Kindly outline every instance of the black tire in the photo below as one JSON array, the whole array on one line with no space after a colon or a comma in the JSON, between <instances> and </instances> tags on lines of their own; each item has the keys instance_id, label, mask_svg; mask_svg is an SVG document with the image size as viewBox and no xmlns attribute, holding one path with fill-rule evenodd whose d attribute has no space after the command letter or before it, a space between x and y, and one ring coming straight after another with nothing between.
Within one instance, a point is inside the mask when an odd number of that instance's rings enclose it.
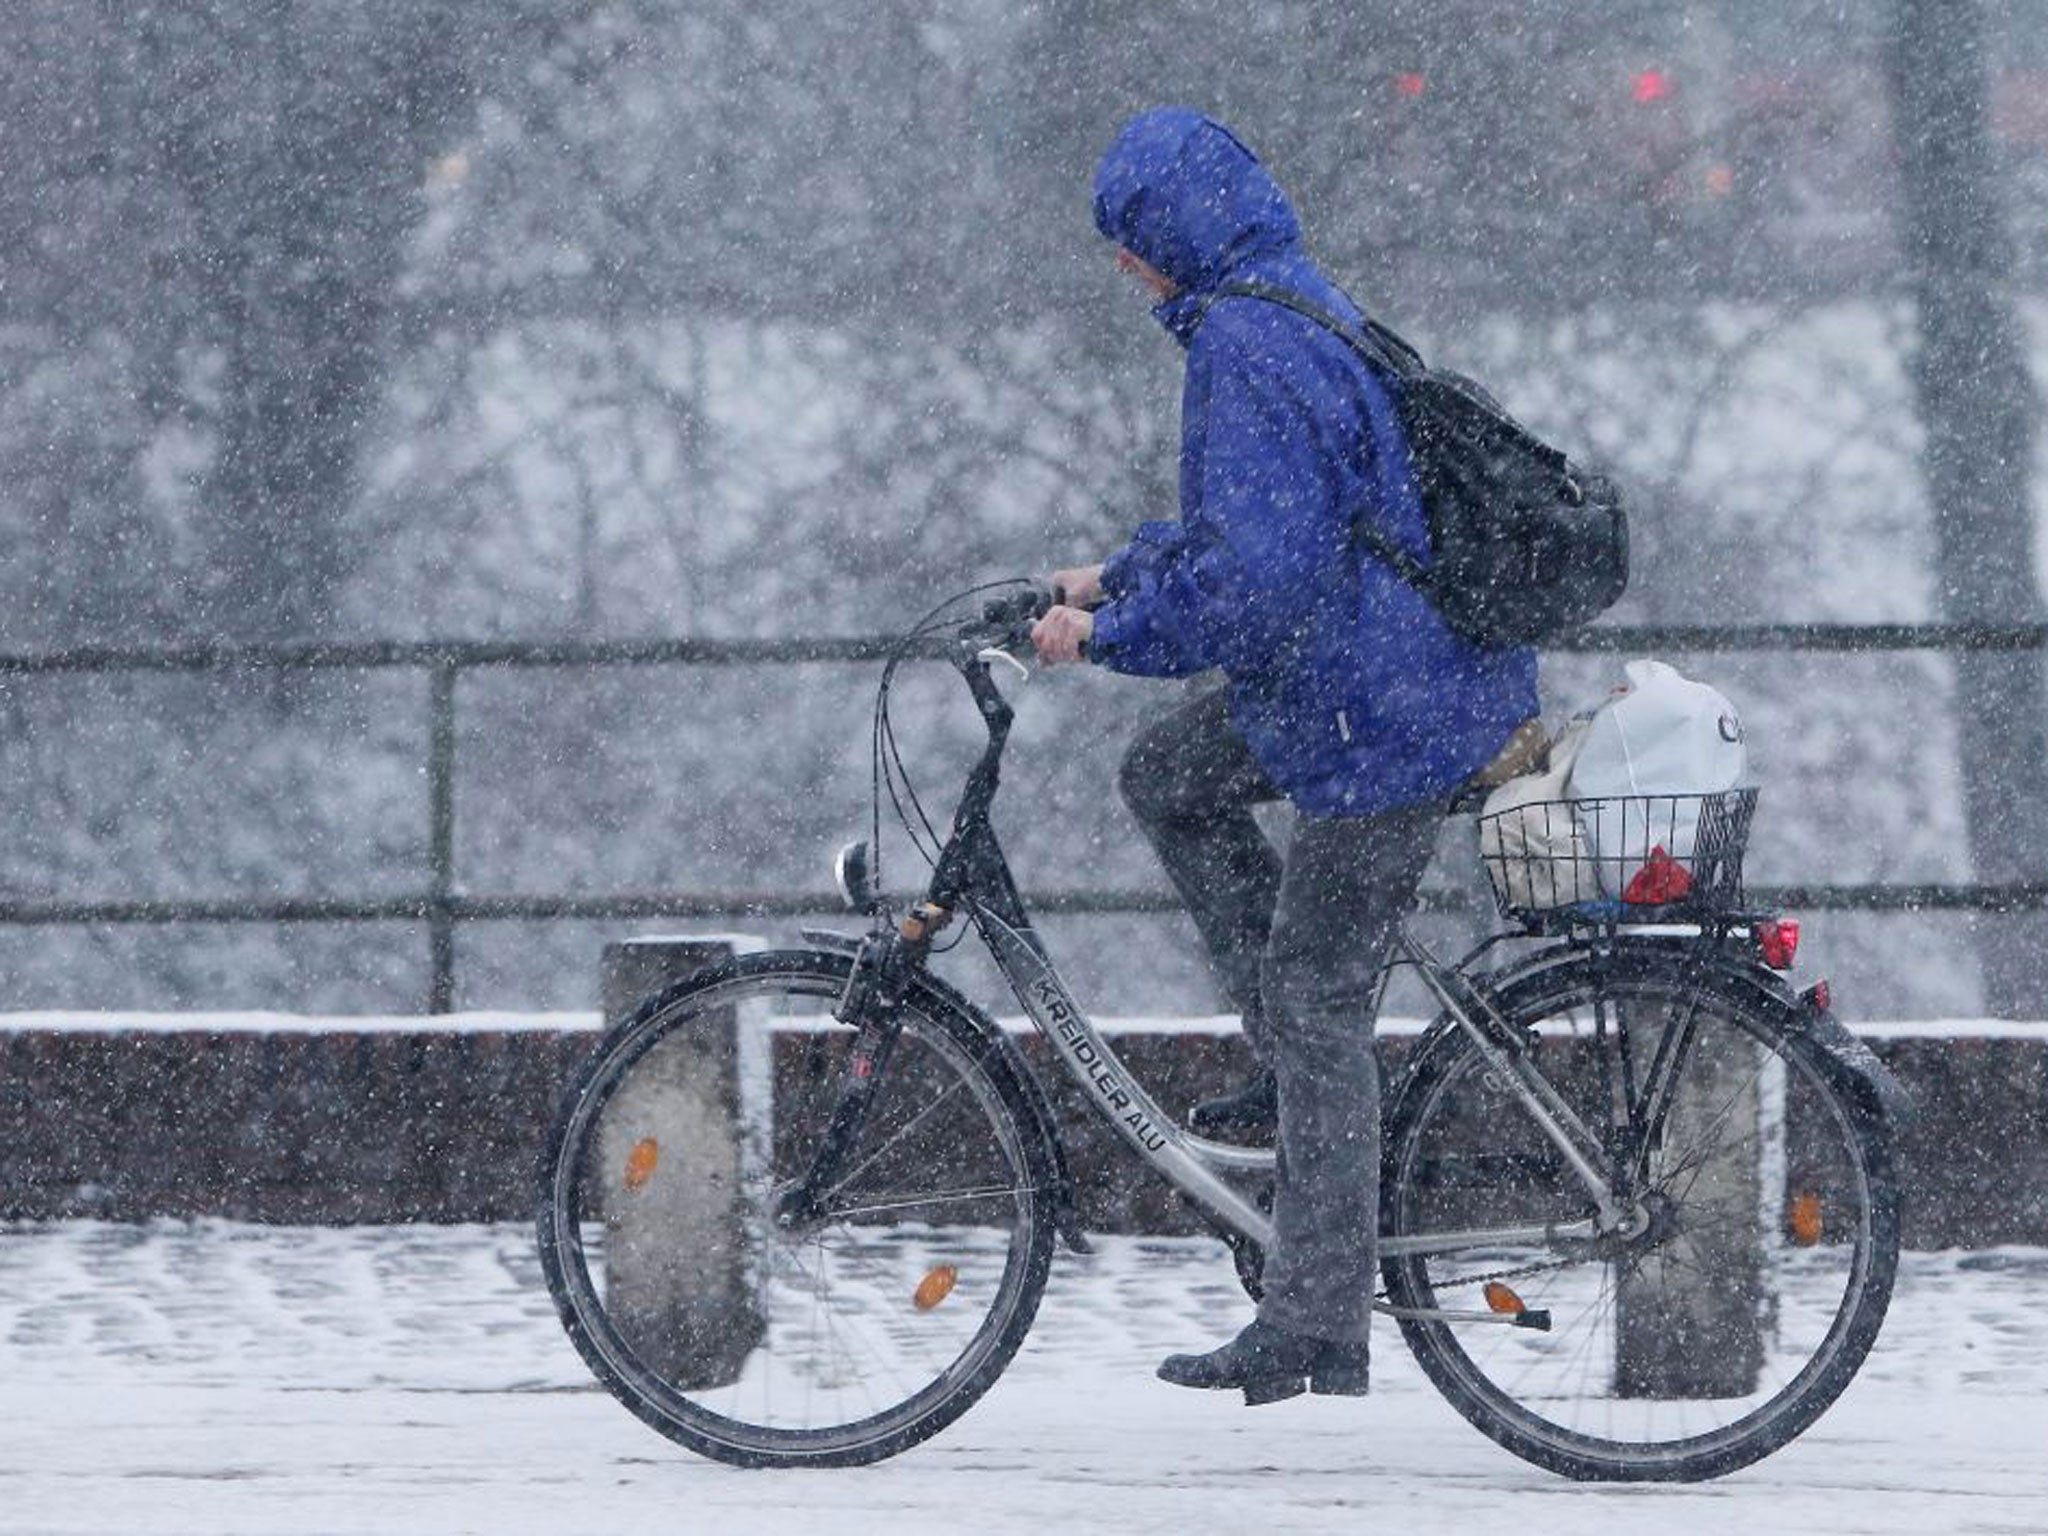
<instances>
[{"instance_id":1,"label":"black tire","mask_svg":"<svg viewBox=\"0 0 2048 1536\"><path fill-rule=\"evenodd\" d=\"M1008 1060L979 1026L926 987L914 987L900 1014L902 1028L833 1198L833 1216L788 1234L767 1217L775 1191L808 1166L818 1131L838 1100L854 1033L829 1018L850 971L845 956L798 951L748 955L705 971L652 999L599 1043L566 1096L542 1164L537 1240L548 1285L567 1332L603 1386L656 1431L704 1455L742 1466L842 1466L876 1462L921 1442L957 1418L997 1379L1025 1337L1045 1286L1054 1236L1055 1152ZM754 1059L707 1081L702 1064L719 1058L690 1044L694 1026L729 1024L743 1003L780 1017L781 1029L753 1027ZM688 1134L709 1105L712 1133Z\"/></svg>"},{"instance_id":2,"label":"black tire","mask_svg":"<svg viewBox=\"0 0 2048 1536\"><path fill-rule=\"evenodd\" d=\"M1549 1314L1552 1330L1404 1317L1403 1334L1425 1372L1464 1418L1520 1458L1582 1480L1698 1480L1752 1464L1805 1430L1847 1388L1881 1328L1897 1266L1899 1200L1889 1125L1845 1070L1798 1029L1790 1007L1724 971L1691 972L1674 956L1621 956L1542 969L1504 988L1505 1015L1541 1035L1540 1068L1589 1127L1607 1124L1602 1105L1620 1101L1618 1029L1630 1030L1638 1075L1664 1025L1692 1008L1699 1042L1680 1073L1672 1122L1649 1173L1653 1227L1632 1243L1574 1250L1536 1240L1430 1256L1388 1254L1381 1265L1389 1299L1398 1307L1493 1312L1483 1286L1490 1277L1515 1292L1499 1300ZM1461 1030L1433 1035L1406 1079L1389 1120L1382 1231L1396 1235L1585 1220L1595 1209L1582 1184ZM1609 1074L1603 1081L1592 1025L1604 1010Z\"/></svg>"}]
</instances>

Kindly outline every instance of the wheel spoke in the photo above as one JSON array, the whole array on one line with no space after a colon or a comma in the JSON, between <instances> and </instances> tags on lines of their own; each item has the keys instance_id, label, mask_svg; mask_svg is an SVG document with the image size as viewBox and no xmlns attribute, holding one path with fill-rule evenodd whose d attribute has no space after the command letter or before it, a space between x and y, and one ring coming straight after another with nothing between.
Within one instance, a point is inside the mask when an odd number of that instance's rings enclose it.
<instances>
[{"instance_id":1,"label":"wheel spoke","mask_svg":"<svg viewBox=\"0 0 2048 1536\"><path fill-rule=\"evenodd\" d=\"M945 1189L922 1195L883 1196L859 1205L834 1207L827 1214L830 1219L837 1221L852 1217L913 1209L975 1199L1011 1198L1040 1192L1033 1185L1005 1184L955 1189Z\"/></svg>"},{"instance_id":2,"label":"wheel spoke","mask_svg":"<svg viewBox=\"0 0 2048 1536\"><path fill-rule=\"evenodd\" d=\"M964 1080L956 1080L937 1096L929 1101L916 1115L896 1130L850 1171L844 1174L820 1196L821 1203L851 1185L878 1160L897 1146L941 1108L964 1084Z\"/></svg>"}]
</instances>

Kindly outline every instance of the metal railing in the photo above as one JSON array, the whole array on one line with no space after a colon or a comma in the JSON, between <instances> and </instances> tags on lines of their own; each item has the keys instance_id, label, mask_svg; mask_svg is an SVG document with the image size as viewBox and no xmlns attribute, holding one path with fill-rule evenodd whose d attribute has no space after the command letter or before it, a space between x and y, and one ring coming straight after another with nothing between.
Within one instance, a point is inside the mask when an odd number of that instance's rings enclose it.
<instances>
[{"instance_id":1,"label":"metal railing","mask_svg":"<svg viewBox=\"0 0 2048 1536\"><path fill-rule=\"evenodd\" d=\"M664 640L585 642L382 642L263 645L201 644L152 648L87 647L36 654L0 654L0 677L72 673L234 673L391 669L425 672L429 683L428 800L428 884L424 891L388 897L255 898L89 901L0 899L0 925L413 922L427 928L430 950L429 1012L448 1012L455 999L455 935L458 924L483 920L618 919L807 915L838 909L837 895L821 892L649 892L580 897L550 893L474 895L457 891L455 864L456 683L465 673L491 670L655 666L725 666L881 661L897 647L895 637L762 640ZM1936 624L1823 624L1602 626L1547 649L1562 653L1797 651L1836 653L2038 651L2048 648L2048 624L1996 625ZM2001 884L1835 884L1754 888L1759 904L1812 910L2013 912L2048 909L2048 881ZM1178 899L1165 891L1072 889L1031 892L1033 909L1050 913L1144 913L1178 911Z\"/></svg>"}]
</instances>

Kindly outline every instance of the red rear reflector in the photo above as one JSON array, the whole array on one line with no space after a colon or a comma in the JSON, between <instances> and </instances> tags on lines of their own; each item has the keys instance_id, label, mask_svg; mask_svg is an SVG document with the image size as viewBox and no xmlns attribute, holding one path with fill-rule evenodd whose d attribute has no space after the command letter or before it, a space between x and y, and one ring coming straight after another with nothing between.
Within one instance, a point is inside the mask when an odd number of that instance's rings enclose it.
<instances>
[{"instance_id":1,"label":"red rear reflector","mask_svg":"<svg viewBox=\"0 0 2048 1536\"><path fill-rule=\"evenodd\" d=\"M1788 970L1793 967L1800 938L1800 924L1796 918L1780 918L1759 923L1754 931L1761 955L1766 965L1776 970Z\"/></svg>"},{"instance_id":2,"label":"red rear reflector","mask_svg":"<svg viewBox=\"0 0 2048 1536\"><path fill-rule=\"evenodd\" d=\"M1802 994L1803 999L1816 1011L1827 1012L1831 1007L1831 990L1827 981L1824 979L1817 982Z\"/></svg>"}]
</instances>

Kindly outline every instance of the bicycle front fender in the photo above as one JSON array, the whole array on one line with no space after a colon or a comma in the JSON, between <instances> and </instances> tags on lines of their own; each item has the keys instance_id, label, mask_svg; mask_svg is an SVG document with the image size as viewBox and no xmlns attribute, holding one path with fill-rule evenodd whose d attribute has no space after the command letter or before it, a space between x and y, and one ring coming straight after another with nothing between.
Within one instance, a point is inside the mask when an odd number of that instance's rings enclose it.
<instances>
[{"instance_id":1,"label":"bicycle front fender","mask_svg":"<svg viewBox=\"0 0 2048 1536\"><path fill-rule=\"evenodd\" d=\"M1039 1076L1032 1071L1019 1046L994 1019L949 984L927 971L916 977L915 988L926 995L927 1007L948 1011L974 1042L978 1058L1011 1076L1031 1110L1049 1152L1054 1175L1053 1204L1055 1227L1071 1252L1087 1253L1092 1251L1078 1217L1071 1178L1058 1118Z\"/></svg>"},{"instance_id":2,"label":"bicycle front fender","mask_svg":"<svg viewBox=\"0 0 2048 1536\"><path fill-rule=\"evenodd\" d=\"M970 1041L977 1058L1010 1078L1025 1100L1048 1151L1055 1178L1053 1201L1055 1227L1071 1252L1092 1252L1078 1217L1071 1178L1058 1118L1038 1076L1032 1071L1020 1048L992 1017L949 984L927 970L920 970L911 984L928 1012L949 1014ZM864 942L860 935L806 927L800 935L830 966L850 969Z\"/></svg>"}]
</instances>

